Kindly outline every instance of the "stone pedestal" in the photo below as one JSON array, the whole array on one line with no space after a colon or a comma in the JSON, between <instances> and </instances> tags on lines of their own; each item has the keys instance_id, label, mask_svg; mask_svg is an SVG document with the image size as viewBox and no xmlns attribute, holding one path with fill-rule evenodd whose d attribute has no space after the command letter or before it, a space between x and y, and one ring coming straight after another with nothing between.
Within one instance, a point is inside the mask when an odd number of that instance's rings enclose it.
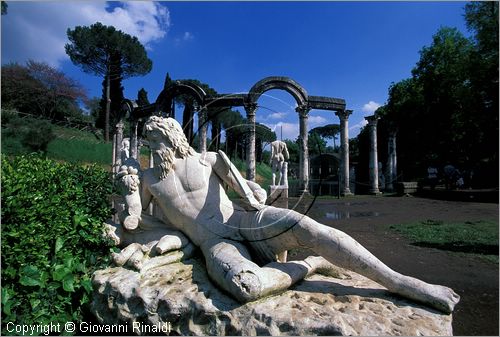
<instances>
[{"instance_id":1,"label":"stone pedestal","mask_svg":"<svg viewBox=\"0 0 500 337\"><path fill-rule=\"evenodd\" d=\"M275 207L284 208L288 208L288 186L282 185L270 185L270 192L268 198L266 202L267 205L271 205Z\"/></svg>"},{"instance_id":2,"label":"stone pedestal","mask_svg":"<svg viewBox=\"0 0 500 337\"><path fill-rule=\"evenodd\" d=\"M282 335L286 336L311 335L376 335L439 336L452 335L452 317L393 295L377 284L357 274L339 268L328 276L316 274L297 284L291 289L280 294L242 305L214 286L208 278L202 258L196 258L148 269L141 273L119 267L100 270L94 274L92 282L94 291L91 306L91 310L100 323L120 328L120 334L151 335L154 331L167 335ZM172 256L171 263L181 257Z\"/></svg>"}]
</instances>

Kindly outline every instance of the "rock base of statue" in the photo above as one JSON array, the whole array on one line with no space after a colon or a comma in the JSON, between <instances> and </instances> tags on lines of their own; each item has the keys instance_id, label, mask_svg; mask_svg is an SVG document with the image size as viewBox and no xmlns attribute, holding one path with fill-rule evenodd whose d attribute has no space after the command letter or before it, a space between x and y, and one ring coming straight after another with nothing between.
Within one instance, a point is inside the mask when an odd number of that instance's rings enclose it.
<instances>
[{"instance_id":1,"label":"rock base of statue","mask_svg":"<svg viewBox=\"0 0 500 337\"><path fill-rule=\"evenodd\" d=\"M270 185L270 192L267 200L266 201L266 205L271 205L275 207L284 208L288 208L288 186L284 185Z\"/></svg>"},{"instance_id":2,"label":"rock base of statue","mask_svg":"<svg viewBox=\"0 0 500 337\"><path fill-rule=\"evenodd\" d=\"M92 311L101 324L120 326L130 334L147 335L159 333L175 335L409 335L452 335L452 317L391 294L382 287L362 276L339 268L328 276L316 274L298 283L289 291L242 305L220 290L209 280L202 256L166 265L159 264L141 272L119 267L96 271L93 278L94 289ZM170 260L177 259L174 252Z\"/></svg>"}]
</instances>

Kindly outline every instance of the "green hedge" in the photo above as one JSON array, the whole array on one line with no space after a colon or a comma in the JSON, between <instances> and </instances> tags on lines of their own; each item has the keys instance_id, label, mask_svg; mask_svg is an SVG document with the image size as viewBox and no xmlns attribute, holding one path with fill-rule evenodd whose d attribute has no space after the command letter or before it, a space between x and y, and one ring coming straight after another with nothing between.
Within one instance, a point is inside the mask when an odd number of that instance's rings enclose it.
<instances>
[{"instance_id":1,"label":"green hedge","mask_svg":"<svg viewBox=\"0 0 500 337\"><path fill-rule=\"evenodd\" d=\"M33 155L10 158L2 155L1 179L2 187L1 209L2 231L1 253L2 271L1 277L2 329L2 334L13 334L5 330L7 323L22 324L45 324L81 320L86 311L91 291L91 275L94 270L108 265L111 243L102 238L103 222L112 215L108 197L112 192L112 184L108 173L96 166L83 167L71 164L60 163Z\"/></svg>"}]
</instances>

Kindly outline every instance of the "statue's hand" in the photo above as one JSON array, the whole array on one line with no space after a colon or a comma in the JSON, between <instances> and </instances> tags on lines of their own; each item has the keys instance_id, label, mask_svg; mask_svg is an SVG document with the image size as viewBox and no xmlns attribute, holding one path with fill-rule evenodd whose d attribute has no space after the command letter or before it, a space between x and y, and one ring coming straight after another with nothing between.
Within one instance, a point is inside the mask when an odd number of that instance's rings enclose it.
<instances>
[{"instance_id":1,"label":"statue's hand","mask_svg":"<svg viewBox=\"0 0 500 337\"><path fill-rule=\"evenodd\" d=\"M264 189L260 188L253 191L254 196L259 203L261 204L265 204L267 197L267 193Z\"/></svg>"},{"instance_id":2,"label":"statue's hand","mask_svg":"<svg viewBox=\"0 0 500 337\"><path fill-rule=\"evenodd\" d=\"M172 232L172 234L168 234L163 236L158 242L155 247L156 252L159 254L163 254L170 251L180 249L186 246L190 241L180 232Z\"/></svg>"},{"instance_id":3,"label":"statue's hand","mask_svg":"<svg viewBox=\"0 0 500 337\"><path fill-rule=\"evenodd\" d=\"M138 243L132 243L123 249L118 253L112 253L112 259L116 265L121 266L128 265L134 269L139 270L142 268L143 262L145 258L145 253L148 253L149 249L146 245L142 245Z\"/></svg>"},{"instance_id":4,"label":"statue's hand","mask_svg":"<svg viewBox=\"0 0 500 337\"><path fill-rule=\"evenodd\" d=\"M133 269L140 271L146 266L150 267L173 263L181 259L191 256L194 247L182 233L177 231L169 231L169 233L161 237L160 240L156 240L143 244L135 242L130 244L118 253L113 253L112 256L114 263L119 266L127 266Z\"/></svg>"},{"instance_id":5,"label":"statue's hand","mask_svg":"<svg viewBox=\"0 0 500 337\"><path fill-rule=\"evenodd\" d=\"M127 166L123 165L120 169L116 176L117 181L118 180L120 188L122 189L122 193L132 193L138 190L140 182L137 169L131 166Z\"/></svg>"}]
</instances>

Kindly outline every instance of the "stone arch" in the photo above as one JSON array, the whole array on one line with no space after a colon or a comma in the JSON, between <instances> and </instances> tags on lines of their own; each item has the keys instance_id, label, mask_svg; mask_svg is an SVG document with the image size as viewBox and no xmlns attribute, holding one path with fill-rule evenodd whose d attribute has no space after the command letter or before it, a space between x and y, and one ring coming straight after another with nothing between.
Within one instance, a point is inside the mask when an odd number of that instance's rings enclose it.
<instances>
[{"instance_id":1,"label":"stone arch","mask_svg":"<svg viewBox=\"0 0 500 337\"><path fill-rule=\"evenodd\" d=\"M134 112L138 107L136 101L128 99L123 99L120 114L120 119L125 118L131 118L134 116Z\"/></svg>"},{"instance_id":2,"label":"stone arch","mask_svg":"<svg viewBox=\"0 0 500 337\"><path fill-rule=\"evenodd\" d=\"M291 78L285 77L271 76L263 79L256 83L250 90L247 97L247 104L255 104L261 95L268 90L277 89L285 90L293 96L296 101L298 106L303 106L307 105L308 99L308 95L305 89L299 84Z\"/></svg>"},{"instance_id":3,"label":"stone arch","mask_svg":"<svg viewBox=\"0 0 500 337\"><path fill-rule=\"evenodd\" d=\"M206 94L204 90L200 86L190 81L182 80L175 81L161 91L155 103L157 112L163 111L170 115L171 113L172 102L175 97L181 95L188 95L192 97L200 107L204 105Z\"/></svg>"}]
</instances>

